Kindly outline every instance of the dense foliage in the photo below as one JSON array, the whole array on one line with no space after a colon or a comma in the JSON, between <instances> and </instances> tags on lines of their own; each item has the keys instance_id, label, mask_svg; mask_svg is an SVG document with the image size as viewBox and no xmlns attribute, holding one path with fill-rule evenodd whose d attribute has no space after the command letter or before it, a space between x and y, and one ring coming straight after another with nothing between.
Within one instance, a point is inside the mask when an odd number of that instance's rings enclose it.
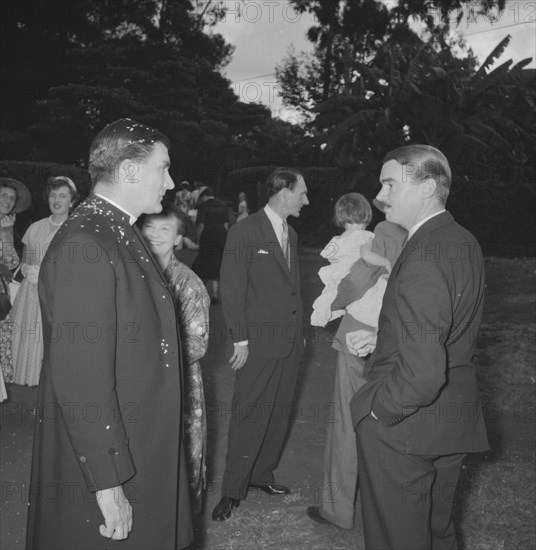
<instances>
[{"instance_id":1,"label":"dense foliage","mask_svg":"<svg viewBox=\"0 0 536 550\"><path fill-rule=\"evenodd\" d=\"M214 2L207 17L208 3L191 0L75 0L27 0L1 2L1 59L3 70L0 82L3 114L0 129L1 156L5 159L64 162L85 165L90 140L106 123L121 117L131 117L164 131L172 139L172 174L177 179L200 179L217 187L227 166L237 167L247 163L265 162L280 154L288 156L287 137L304 133L282 121L272 119L269 109L263 105L242 103L220 71L229 60L233 48L211 29L221 16L221 2Z\"/></svg>"},{"instance_id":2,"label":"dense foliage","mask_svg":"<svg viewBox=\"0 0 536 550\"><path fill-rule=\"evenodd\" d=\"M466 8L491 20L505 8L505 1L461 2L457 0L428 0L420 2L399 2L395 10L376 0L292 0L298 10L314 13L316 22L307 35L316 48L311 56L291 50L277 71L285 103L303 111L312 143L322 164L338 167L343 176L339 194L348 189L348 179L370 199L378 188L377 179L385 152L407 143L425 143L438 147L446 154L453 168L453 187L449 207L456 212L461 222L473 228L489 249L508 255L508 248L534 255L534 217L536 166L531 160L536 146L536 85L534 69L527 69L530 58L517 62L500 60L512 38L504 37L480 66L463 41L453 39L448 30L457 23Z\"/></svg>"},{"instance_id":3,"label":"dense foliage","mask_svg":"<svg viewBox=\"0 0 536 550\"><path fill-rule=\"evenodd\" d=\"M184 179L204 181L233 202L241 189L247 191L252 209L262 204L262 183L270 166L303 166L311 193L311 204L296 223L305 244L321 245L335 230L330 224L333 203L344 192L357 189L370 199L375 195L383 155L391 148L410 142L428 143L444 150L454 169L454 183L449 205L460 221L473 230L490 253L500 255L534 255L534 216L536 165L531 161L536 144L536 97L535 70L527 69L528 59L515 64L502 60L511 37L505 36L480 66L462 41L452 39L448 32L465 9L493 20L505 6L505 0L440 0L400 1L394 9L379 0L290 0L297 12L311 12L316 22L307 35L316 48L310 57L291 51L277 69L283 101L302 112L307 123L295 126L273 117L264 105L242 103L221 71L234 51L213 28L225 12L224 0L8 0L0 3L0 57L3 69L0 79L0 158L29 164L1 163L0 174L18 177L28 183L37 200L20 221L38 219L48 212L40 198L45 172L36 175L33 162L62 163L48 171L69 173L72 164L85 168L89 143L97 131L113 119L129 116L161 129L172 138L172 175L176 183Z\"/></svg>"}]
</instances>

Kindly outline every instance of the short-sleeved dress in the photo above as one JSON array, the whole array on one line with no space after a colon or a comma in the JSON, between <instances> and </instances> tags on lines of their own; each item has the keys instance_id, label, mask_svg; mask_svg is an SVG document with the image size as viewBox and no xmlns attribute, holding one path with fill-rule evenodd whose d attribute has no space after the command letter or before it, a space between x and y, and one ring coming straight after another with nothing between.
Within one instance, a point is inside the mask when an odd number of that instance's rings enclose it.
<instances>
[{"instance_id":1,"label":"short-sleeved dress","mask_svg":"<svg viewBox=\"0 0 536 550\"><path fill-rule=\"evenodd\" d=\"M325 326L328 322L344 315L344 310L331 311L331 306L337 294L338 283L349 273L351 267L360 257L360 247L374 237L373 232L357 229L345 231L342 235L335 237L329 241L320 254L324 258L330 261L330 265L322 267L318 274L325 286L321 294L313 304L313 312L311 316L311 324L315 326Z\"/></svg>"},{"instance_id":2,"label":"short-sleeved dress","mask_svg":"<svg viewBox=\"0 0 536 550\"><path fill-rule=\"evenodd\" d=\"M226 238L227 232L225 225L229 220L229 207L222 201L215 198L210 198L200 205L197 216L197 224L203 224L204 228L200 238L198 255L192 267L195 273L203 280L219 280L220 276L220 270Z\"/></svg>"},{"instance_id":3,"label":"short-sleeved dress","mask_svg":"<svg viewBox=\"0 0 536 550\"><path fill-rule=\"evenodd\" d=\"M17 384L33 386L38 385L43 355L43 338L37 281L31 281L27 278L24 278L13 305L12 315L13 329L12 356L14 370L13 381ZM22 239L25 249L24 261L28 265L39 266L53 237L60 226L51 223L48 217L31 224Z\"/></svg>"}]
</instances>

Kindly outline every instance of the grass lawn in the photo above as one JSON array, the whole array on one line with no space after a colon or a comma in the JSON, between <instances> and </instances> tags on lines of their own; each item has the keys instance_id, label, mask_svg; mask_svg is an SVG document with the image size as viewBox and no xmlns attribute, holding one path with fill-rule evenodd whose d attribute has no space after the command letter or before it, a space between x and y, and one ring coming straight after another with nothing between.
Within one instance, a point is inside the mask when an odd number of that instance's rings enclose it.
<instances>
[{"instance_id":1,"label":"grass lawn","mask_svg":"<svg viewBox=\"0 0 536 550\"><path fill-rule=\"evenodd\" d=\"M535 465L536 341L535 290L536 260L512 260L487 258L487 282L484 321L475 358L491 447L490 452L470 456L466 459L455 500L455 518L461 550L527 550L536 547L535 521L536 470ZM292 494L285 497L272 497L252 490L227 522L212 522L210 515L219 498L226 448L226 441L234 374L227 362L231 354L231 343L226 335L220 306L211 306L211 339L207 355L202 363L205 386L209 435L207 466L207 489L205 510L197 519L195 549L218 550L335 550L364 548L358 503L354 530L344 530L314 523L305 514L306 507L319 504L322 480L322 459L326 426L333 418L331 402L336 353L329 343L334 330L309 330L308 344L301 368L289 439L276 474L276 480L292 486ZM0 435L2 498L0 548L7 550L24 549L27 506L26 499L34 418L31 413L37 394L36 389L11 385L7 387L11 400L0 404L2 427ZM321 263L317 252L302 251L301 273L306 313L321 289L317 273Z\"/></svg>"},{"instance_id":2,"label":"grass lawn","mask_svg":"<svg viewBox=\"0 0 536 550\"><path fill-rule=\"evenodd\" d=\"M536 260L490 259L486 260L487 280L485 313L476 358L485 416L492 450L484 454L471 455L466 459L455 500L455 518L461 550L507 550L536 548L535 521L535 434L536 342L535 291ZM220 413L216 421L217 441L209 471L211 482L206 511L198 524L199 544L196 548L227 549L333 550L347 548L364 549L358 504L355 529L346 530L314 524L305 514L306 507L318 503L322 480L322 456L326 421L330 415L329 405L334 375L335 353L331 348L330 341L334 328L328 326L328 330L311 329L307 354L302 365L297 401L299 407L276 478L293 486L293 494L283 499L250 492L248 498L226 523L213 523L209 514L219 498L219 486L223 465L227 424L221 410L221 404L230 402L232 387L225 365L207 371L208 393L220 402ZM309 252L302 255L301 272L306 312L321 289L317 273L321 264L317 254ZM228 380L227 388L222 390L222 380Z\"/></svg>"}]
</instances>

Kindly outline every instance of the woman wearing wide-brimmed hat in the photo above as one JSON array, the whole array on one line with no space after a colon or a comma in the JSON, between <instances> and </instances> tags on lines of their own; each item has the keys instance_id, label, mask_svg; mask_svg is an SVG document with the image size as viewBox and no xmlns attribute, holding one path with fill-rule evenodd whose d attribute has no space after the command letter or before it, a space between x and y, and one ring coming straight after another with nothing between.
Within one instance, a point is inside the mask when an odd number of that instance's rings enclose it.
<instances>
[{"instance_id":1,"label":"woman wearing wide-brimmed hat","mask_svg":"<svg viewBox=\"0 0 536 550\"><path fill-rule=\"evenodd\" d=\"M0 269L3 279L9 281L11 277L11 272L19 265L19 258L14 248L13 228L17 214L26 210L31 205L31 195L27 187L21 182L12 178L0 177ZM6 398L4 381L9 383L13 381L13 370L11 349L12 329L11 316L9 313L0 323L0 401Z\"/></svg>"},{"instance_id":2,"label":"woman wearing wide-brimmed hat","mask_svg":"<svg viewBox=\"0 0 536 550\"><path fill-rule=\"evenodd\" d=\"M16 384L34 386L38 384L43 354L43 335L37 283L41 262L55 234L68 217L78 198L78 191L73 181L68 176L56 176L48 178L45 193L45 197L48 203L51 215L35 222L28 228L22 239L24 246L21 262L21 271L24 277L13 306L11 313L13 328L12 351L12 361L14 370L13 381Z\"/></svg>"}]
</instances>

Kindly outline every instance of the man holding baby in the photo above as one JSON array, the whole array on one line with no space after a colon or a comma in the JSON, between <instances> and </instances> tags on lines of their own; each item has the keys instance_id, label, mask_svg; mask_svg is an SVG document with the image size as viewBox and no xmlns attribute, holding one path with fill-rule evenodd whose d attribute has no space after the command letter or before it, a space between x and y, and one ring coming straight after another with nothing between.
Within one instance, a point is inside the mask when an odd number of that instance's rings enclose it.
<instances>
[{"instance_id":1,"label":"man holding baby","mask_svg":"<svg viewBox=\"0 0 536 550\"><path fill-rule=\"evenodd\" d=\"M452 519L453 498L465 453L487 451L488 444L478 393L475 370L471 361L482 316L484 289L484 261L478 242L472 234L456 223L445 207L452 178L449 163L440 151L428 145L407 145L386 154L380 177L381 190L376 197L385 211L387 220L400 225L408 231L408 240L390 275L385 292L377 332L363 329L347 333L348 348L361 358L372 352L365 365L364 374L367 381L357 392L351 402L352 417L356 428L360 486L366 550L391 548L403 550L455 549L457 545Z\"/></svg>"}]
</instances>

